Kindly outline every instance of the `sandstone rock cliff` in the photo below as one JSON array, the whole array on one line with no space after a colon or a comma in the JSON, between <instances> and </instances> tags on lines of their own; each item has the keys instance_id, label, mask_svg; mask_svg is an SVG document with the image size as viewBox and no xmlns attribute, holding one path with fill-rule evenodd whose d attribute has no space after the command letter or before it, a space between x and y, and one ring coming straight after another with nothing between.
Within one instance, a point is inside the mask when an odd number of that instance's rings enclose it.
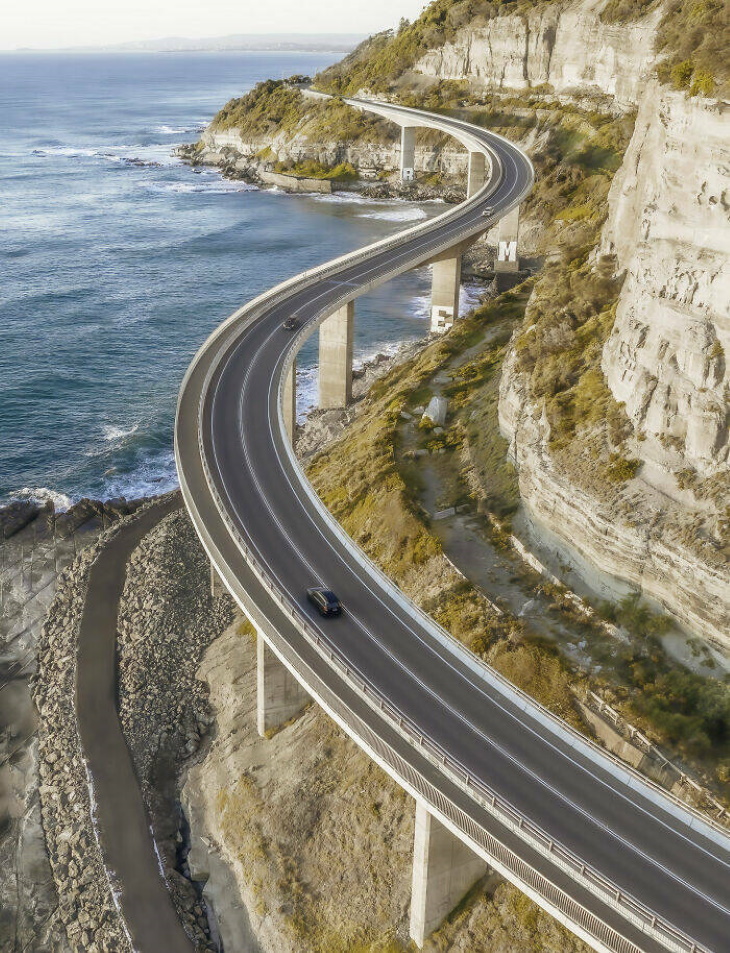
<instances>
[{"instance_id":1,"label":"sandstone rock cliff","mask_svg":"<svg viewBox=\"0 0 730 953\"><path fill-rule=\"evenodd\" d=\"M698 634L727 650L730 646L730 572L727 535L728 427L730 416L726 354L730 344L730 230L728 226L728 107L715 101L671 91L651 81L643 93L634 135L609 195L609 217L602 234L601 252L616 255L617 269L626 276L618 300L615 325L603 351L602 369L614 397L623 404L634 428L629 454L643 464L637 476L605 499L576 484L550 457L548 420L533 403L514 354L506 364L501 387L500 422L519 470L522 499L535 517L593 563L656 599Z\"/></svg>"},{"instance_id":2,"label":"sandstone rock cliff","mask_svg":"<svg viewBox=\"0 0 730 953\"><path fill-rule=\"evenodd\" d=\"M340 142L326 137L315 143L303 136L280 133L271 138L244 138L237 129L218 129L209 126L201 136L202 149L198 159L206 164L223 165L227 163L240 172L256 172L273 167L272 155L280 162L298 162L308 159L314 159L326 166L334 166L340 163L350 163L366 177L381 172L396 172L399 167L399 149L395 137L395 127L390 130L394 135L384 137L380 143ZM466 174L466 154L455 146L434 145L417 147L415 167L418 172L443 172L447 174ZM261 154L268 147L270 153Z\"/></svg>"},{"instance_id":3,"label":"sandstone rock cliff","mask_svg":"<svg viewBox=\"0 0 730 953\"><path fill-rule=\"evenodd\" d=\"M613 333L605 348L603 366L610 387L618 401L624 402L637 431L645 435L641 457L663 468L689 466L708 477L727 470L730 451L728 440L730 378L726 356L730 351L730 106L703 98L690 98L652 83L642 99L634 137L609 195L610 215L603 237L604 251L617 254L619 268L626 272Z\"/></svg>"},{"instance_id":4,"label":"sandstone rock cliff","mask_svg":"<svg viewBox=\"0 0 730 953\"><path fill-rule=\"evenodd\" d=\"M525 13L496 17L483 23L471 23L458 31L455 37L441 48L430 51L415 64L414 71L443 80L471 79L485 86L518 90L550 85L556 93L584 91L612 96L620 107L632 106L638 100L646 74L654 61L653 47L656 30L662 12L660 7L642 19L624 23L608 24L601 21L600 13L606 4L605 0L575 0L571 3L538 6Z\"/></svg>"}]
</instances>

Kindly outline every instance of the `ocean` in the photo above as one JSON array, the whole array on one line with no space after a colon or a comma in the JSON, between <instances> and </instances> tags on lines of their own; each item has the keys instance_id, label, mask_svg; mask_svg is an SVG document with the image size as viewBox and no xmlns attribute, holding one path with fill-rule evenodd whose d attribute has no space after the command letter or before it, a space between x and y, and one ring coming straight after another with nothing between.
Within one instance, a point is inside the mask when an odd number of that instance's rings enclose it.
<instances>
[{"instance_id":1,"label":"ocean","mask_svg":"<svg viewBox=\"0 0 730 953\"><path fill-rule=\"evenodd\" d=\"M132 498L166 491L176 485L171 433L178 387L192 356L211 330L244 302L286 277L440 212L439 203L372 202L350 194L292 196L226 181L214 170L196 172L172 156L175 145L192 141L227 99L242 94L263 78L316 73L336 56L289 53L70 55L0 55L0 502L52 497L60 509L84 496ZM397 348L400 342L422 337L428 330L428 272L420 269L357 301L356 362ZM316 400L316 335L301 353L299 411L303 415Z\"/></svg>"}]
</instances>

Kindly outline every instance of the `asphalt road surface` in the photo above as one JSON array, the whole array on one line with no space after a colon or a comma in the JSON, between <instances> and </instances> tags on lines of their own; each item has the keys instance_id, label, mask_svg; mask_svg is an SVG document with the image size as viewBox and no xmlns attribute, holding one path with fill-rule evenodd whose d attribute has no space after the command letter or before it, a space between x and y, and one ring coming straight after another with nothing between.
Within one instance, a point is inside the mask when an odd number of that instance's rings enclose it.
<instances>
[{"instance_id":1,"label":"asphalt road surface","mask_svg":"<svg viewBox=\"0 0 730 953\"><path fill-rule=\"evenodd\" d=\"M141 540L162 518L180 506L178 497L153 506L123 527L103 549L92 566L79 635L76 706L81 743L93 783L97 807L97 824L104 861L119 886L119 904L135 950L139 953L187 953L194 949L181 924L162 875L151 832L149 820L130 753L123 735L117 709L117 616L129 558Z\"/></svg>"},{"instance_id":2,"label":"asphalt road surface","mask_svg":"<svg viewBox=\"0 0 730 953\"><path fill-rule=\"evenodd\" d=\"M433 222L395 248L388 248L348 264L313 286L295 287L284 301L260 309L255 321L242 318L200 353L181 390L176 431L176 453L185 500L201 538L234 591L258 623L269 626L293 660L307 658L321 689L346 704L447 796L464 801L463 795L399 740L378 715L363 708L344 679L313 653L291 618L254 577L230 530L234 526L285 600L343 660L428 737L555 840L654 913L714 953L730 952L730 856L727 843L719 845L586 757L475 674L441 644L353 555L355 544L345 545L304 491L300 477L286 450L279 420L278 387L293 336L280 326L293 312L310 325L331 312L344 293L385 279L406 264L420 265L450 241L455 245L485 225L484 210L490 205L494 221L519 202L532 181L529 163L516 148L480 133L502 160L503 177L445 223ZM516 845L524 857L644 951L663 948L530 849ZM305 589L324 584L340 595L346 609L341 619L321 620L305 600ZM495 825L485 811L473 805L463 807L484 826ZM346 485L348 461L342 460L342 480Z\"/></svg>"}]
</instances>

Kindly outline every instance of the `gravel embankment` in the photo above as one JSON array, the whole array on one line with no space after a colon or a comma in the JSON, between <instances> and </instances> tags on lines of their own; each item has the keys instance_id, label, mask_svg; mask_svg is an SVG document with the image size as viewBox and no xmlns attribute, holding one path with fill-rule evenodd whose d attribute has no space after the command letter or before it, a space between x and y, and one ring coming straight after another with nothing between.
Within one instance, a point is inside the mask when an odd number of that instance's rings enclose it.
<instances>
[{"instance_id":1,"label":"gravel embankment","mask_svg":"<svg viewBox=\"0 0 730 953\"><path fill-rule=\"evenodd\" d=\"M143 795L152 819L167 878L178 912L201 950L214 949L206 908L197 886L189 882L186 858L186 822L180 810L178 776L183 763L197 752L214 722L209 708L207 686L195 676L206 648L233 621L233 602L227 594L211 598L209 563L185 512L175 512L166 518L142 540L130 559L119 615L120 710L123 728L141 782Z\"/></svg>"}]
</instances>

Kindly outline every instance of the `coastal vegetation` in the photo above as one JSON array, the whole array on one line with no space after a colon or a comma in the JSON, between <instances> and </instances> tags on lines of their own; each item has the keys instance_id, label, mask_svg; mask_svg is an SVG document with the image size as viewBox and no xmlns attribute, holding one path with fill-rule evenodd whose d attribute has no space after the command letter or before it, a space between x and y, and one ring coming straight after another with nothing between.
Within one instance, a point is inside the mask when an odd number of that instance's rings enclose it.
<instances>
[{"instance_id":1,"label":"coastal vegetation","mask_svg":"<svg viewBox=\"0 0 730 953\"><path fill-rule=\"evenodd\" d=\"M339 163L333 166L329 166L317 160L309 159L298 162L276 162L275 171L302 177L342 182L356 181L359 175L356 169L348 162Z\"/></svg>"},{"instance_id":2,"label":"coastal vegetation","mask_svg":"<svg viewBox=\"0 0 730 953\"><path fill-rule=\"evenodd\" d=\"M727 52L730 47L730 7L727 0L670 0L659 27L657 49L664 57L658 67L660 79L671 84L676 88L689 91L690 95L714 96L718 98L725 98L730 90L730 59Z\"/></svg>"},{"instance_id":3,"label":"coastal vegetation","mask_svg":"<svg viewBox=\"0 0 730 953\"><path fill-rule=\"evenodd\" d=\"M361 114L338 99L307 98L292 80L268 80L258 84L248 93L242 97L230 100L213 119L210 130L219 131L235 129L245 141L260 139L269 141L282 136L301 138L303 146L322 141L348 143L354 141L389 142L396 138L392 125L374 117Z\"/></svg>"},{"instance_id":4,"label":"coastal vegetation","mask_svg":"<svg viewBox=\"0 0 730 953\"><path fill-rule=\"evenodd\" d=\"M554 0L435 0L412 24L402 20L400 29L376 34L338 63L322 72L315 80L319 88L336 93L352 95L364 89L383 94L401 90L408 85L409 75L420 58L430 50L438 49L455 37L460 28L478 29L497 16L515 14L525 16L532 10ZM727 95L730 72L727 50L730 45L730 20L727 0L671 0L663 9L657 37L656 52L662 56L657 69L661 81L695 95L723 97ZM600 15L604 23L626 23L644 16L659 5L657 0L608 0Z\"/></svg>"}]
</instances>

